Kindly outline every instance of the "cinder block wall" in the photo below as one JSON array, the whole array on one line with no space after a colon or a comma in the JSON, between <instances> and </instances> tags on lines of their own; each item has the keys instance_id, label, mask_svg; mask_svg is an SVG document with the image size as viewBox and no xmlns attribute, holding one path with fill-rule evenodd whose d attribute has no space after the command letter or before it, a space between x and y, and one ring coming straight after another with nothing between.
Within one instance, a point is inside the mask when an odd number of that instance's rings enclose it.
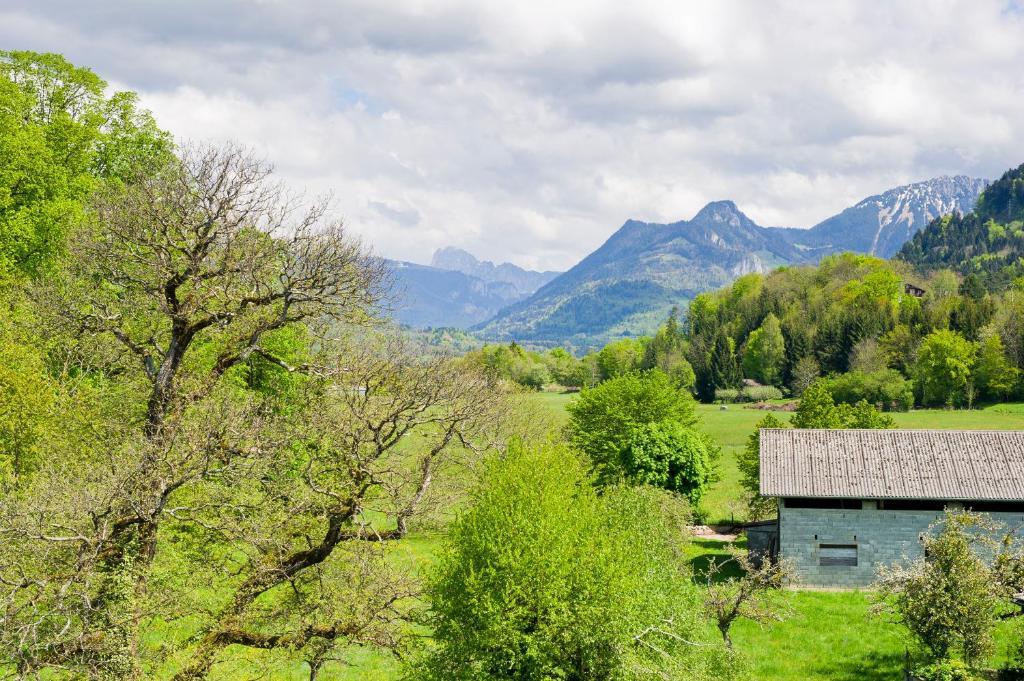
<instances>
[{"instance_id":1,"label":"cinder block wall","mask_svg":"<svg viewBox=\"0 0 1024 681\"><path fill-rule=\"evenodd\" d=\"M945 515L938 511L909 511L877 510L875 501L865 501L863 510L813 509L789 509L780 501L779 547L781 556L793 564L798 575L799 585L829 588L857 588L869 586L875 581L878 567L922 556L923 548L920 538L936 520ZM820 544L857 545L858 566L820 566L818 553ZM991 518L1011 529L1024 525L1024 513L990 513Z\"/></svg>"}]
</instances>

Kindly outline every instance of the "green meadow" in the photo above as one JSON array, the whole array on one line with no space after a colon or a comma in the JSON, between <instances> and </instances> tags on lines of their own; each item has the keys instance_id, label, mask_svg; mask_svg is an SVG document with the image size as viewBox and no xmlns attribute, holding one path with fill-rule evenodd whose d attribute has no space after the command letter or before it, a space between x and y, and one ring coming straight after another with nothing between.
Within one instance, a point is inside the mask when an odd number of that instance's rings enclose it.
<instances>
[{"instance_id":1,"label":"green meadow","mask_svg":"<svg viewBox=\"0 0 1024 681\"><path fill-rule=\"evenodd\" d=\"M871 592L806 590L785 592L782 597L789 611L784 621L767 626L740 620L733 629L736 646L749 658L754 678L778 681L879 681L901 678L907 644L900 629L871 612ZM707 497L704 510L710 523L726 523L743 519L736 455L766 412L731 404L724 410L716 405L697 405L701 426L721 445L720 478ZM1024 429L1024 404L1005 404L972 410L919 410L893 414L899 427L949 429ZM396 659L367 650L358 650L344 664L336 663L323 668L318 679L342 681L392 681L401 678L401 665ZM723 560L727 549L723 542L697 538L691 542L690 559L697 581L710 562ZM438 533L414 538L403 558L425 567L442 540ZM565 407L575 397L571 394L543 392L532 398L549 410L559 423L567 419ZM283 662L270 673L273 678L308 680L308 666ZM219 678L232 680L247 678L240 667L221 669ZM1005 649L1011 629L1016 623L1002 623L999 637ZM790 418L787 412L775 412L782 418Z\"/></svg>"}]
</instances>

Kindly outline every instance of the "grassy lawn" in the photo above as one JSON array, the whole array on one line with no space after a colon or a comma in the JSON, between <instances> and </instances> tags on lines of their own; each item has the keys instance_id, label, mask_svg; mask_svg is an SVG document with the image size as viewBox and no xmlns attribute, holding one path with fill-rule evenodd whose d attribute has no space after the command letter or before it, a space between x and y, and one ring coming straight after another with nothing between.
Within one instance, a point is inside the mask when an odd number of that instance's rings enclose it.
<instances>
[{"instance_id":1,"label":"grassy lawn","mask_svg":"<svg viewBox=\"0 0 1024 681\"><path fill-rule=\"evenodd\" d=\"M862 592L792 591L782 595L790 613L785 621L763 628L754 623L741 621L733 627L735 645L750 658L754 678L778 681L877 681L900 678L906 644L899 628L870 614L870 594ZM739 498L739 481L735 457L765 412L731 404L725 411L714 405L698 405L697 411L702 426L722 447L720 478L704 501L709 523L743 519ZM1012 429L1024 427L1024 403L967 411L924 410L893 414L899 427L914 428ZM401 664L394 658L370 649L359 649L346 656L347 664L329 663L317 678L333 681L394 681L401 677ZM240 661L219 666L211 678L235 681L252 678L308 679L308 666L292 660L260 669ZM442 537L434 532L411 537L400 549L400 563L421 570L429 565ZM725 559L724 543L695 537L688 552L698 580L710 562ZM559 393L539 393L532 397L562 423L567 418L565 407L575 395ZM999 637L1004 648L1009 644L1009 624ZM775 412L780 418L789 419L789 413Z\"/></svg>"}]
</instances>

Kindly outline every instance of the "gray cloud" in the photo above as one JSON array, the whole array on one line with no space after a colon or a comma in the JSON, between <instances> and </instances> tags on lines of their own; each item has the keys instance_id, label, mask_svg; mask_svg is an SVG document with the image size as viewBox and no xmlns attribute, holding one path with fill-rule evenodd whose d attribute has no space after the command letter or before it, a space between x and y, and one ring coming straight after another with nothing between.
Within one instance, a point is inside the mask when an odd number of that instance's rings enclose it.
<instances>
[{"instance_id":1,"label":"gray cloud","mask_svg":"<svg viewBox=\"0 0 1024 681\"><path fill-rule=\"evenodd\" d=\"M992 178L1024 158L1024 15L1020 1L985 0L879 3L839 0L824 5L801 2L648 2L508 3L449 0L442 2L191 1L159 3L6 0L0 12L0 45L63 53L121 87L137 90L164 126L183 139L233 139L252 145L274 161L283 177L303 190L332 193L348 223L387 256L423 262L439 246L457 244L489 259L545 268L565 268L602 242L624 219L673 220L689 217L710 199L731 198L761 224L807 226L872 193L900 183L956 172Z\"/></svg>"}]
</instances>

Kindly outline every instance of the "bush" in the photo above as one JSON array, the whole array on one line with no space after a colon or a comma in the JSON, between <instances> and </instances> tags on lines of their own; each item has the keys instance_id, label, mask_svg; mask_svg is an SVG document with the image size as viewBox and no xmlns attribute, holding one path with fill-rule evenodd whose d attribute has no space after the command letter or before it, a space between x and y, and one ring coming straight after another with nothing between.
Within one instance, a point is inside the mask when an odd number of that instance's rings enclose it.
<instances>
[{"instance_id":1,"label":"bush","mask_svg":"<svg viewBox=\"0 0 1024 681\"><path fill-rule=\"evenodd\" d=\"M908 411L913 405L914 398L912 383L896 370L887 369L879 371L867 372L854 371L843 374L830 376L825 383L835 402L839 404L855 404L862 400L874 405L878 405L884 410Z\"/></svg>"},{"instance_id":2,"label":"bush","mask_svg":"<svg viewBox=\"0 0 1024 681\"><path fill-rule=\"evenodd\" d=\"M978 678L967 665L958 660L948 660L917 668L913 673L913 677L919 681L976 681Z\"/></svg>"},{"instance_id":3,"label":"bush","mask_svg":"<svg viewBox=\"0 0 1024 681\"><path fill-rule=\"evenodd\" d=\"M757 402L782 399L783 395L782 391L778 388L773 386L757 386L755 387L746 387L741 392L740 399L743 401Z\"/></svg>"},{"instance_id":4,"label":"bush","mask_svg":"<svg viewBox=\"0 0 1024 681\"><path fill-rule=\"evenodd\" d=\"M726 389L720 388L715 390L715 401L724 403L755 402L782 399L783 395L781 390L773 386L753 386L740 389Z\"/></svg>"},{"instance_id":5,"label":"bush","mask_svg":"<svg viewBox=\"0 0 1024 681\"><path fill-rule=\"evenodd\" d=\"M717 388L714 392L714 398L716 402L727 403L733 403L739 400L740 391L736 389Z\"/></svg>"},{"instance_id":6,"label":"bush","mask_svg":"<svg viewBox=\"0 0 1024 681\"><path fill-rule=\"evenodd\" d=\"M491 459L467 509L451 527L446 545L428 581L433 642L412 672L413 680L469 679L496 681L504 679L640 679L635 670L646 669L653 678L735 678L729 669L709 670L713 660L726 658L724 648L706 641L692 647L689 642L701 637L698 592L687 577L682 548L685 511L671 495L649 488L611 487L600 493L590 484L586 467L564 448L512 446L505 456Z\"/></svg>"}]
</instances>

